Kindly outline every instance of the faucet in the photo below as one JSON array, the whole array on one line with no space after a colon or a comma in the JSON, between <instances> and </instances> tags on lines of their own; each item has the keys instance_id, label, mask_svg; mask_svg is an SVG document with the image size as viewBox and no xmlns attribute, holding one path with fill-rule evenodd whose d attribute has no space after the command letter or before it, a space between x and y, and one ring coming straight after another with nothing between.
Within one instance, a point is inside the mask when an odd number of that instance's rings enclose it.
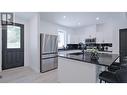
<instances>
[{"instance_id":1,"label":"faucet","mask_svg":"<svg viewBox=\"0 0 127 95\"><path fill-rule=\"evenodd\" d=\"M82 46L82 51L84 55L85 46L84 43Z\"/></svg>"},{"instance_id":2,"label":"faucet","mask_svg":"<svg viewBox=\"0 0 127 95\"><path fill-rule=\"evenodd\" d=\"M85 46L82 42L78 43L80 44L82 49L82 53L84 54Z\"/></svg>"}]
</instances>

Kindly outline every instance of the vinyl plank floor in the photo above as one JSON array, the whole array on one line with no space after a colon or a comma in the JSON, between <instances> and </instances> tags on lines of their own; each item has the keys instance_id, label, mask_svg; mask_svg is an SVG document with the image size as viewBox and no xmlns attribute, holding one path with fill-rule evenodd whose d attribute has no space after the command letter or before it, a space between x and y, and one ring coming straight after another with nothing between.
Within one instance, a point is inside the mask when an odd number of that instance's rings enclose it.
<instances>
[{"instance_id":1,"label":"vinyl plank floor","mask_svg":"<svg viewBox=\"0 0 127 95\"><path fill-rule=\"evenodd\" d=\"M0 83L53 83L57 82L57 70L53 70L46 73L38 73L34 72L31 68L27 67L21 67L13 69L5 70L2 72L0 74L2 77L0 80Z\"/></svg>"},{"instance_id":2,"label":"vinyl plank floor","mask_svg":"<svg viewBox=\"0 0 127 95\"><path fill-rule=\"evenodd\" d=\"M20 67L12 69L5 70L1 72L0 71L0 75L2 75L2 78L0 78L0 83L94 83L98 82L98 76L101 71L101 67L97 67L97 65L77 61L63 58L59 58L58 63L58 69L53 70L48 72L42 73L37 73L32 69L29 67Z\"/></svg>"}]
</instances>

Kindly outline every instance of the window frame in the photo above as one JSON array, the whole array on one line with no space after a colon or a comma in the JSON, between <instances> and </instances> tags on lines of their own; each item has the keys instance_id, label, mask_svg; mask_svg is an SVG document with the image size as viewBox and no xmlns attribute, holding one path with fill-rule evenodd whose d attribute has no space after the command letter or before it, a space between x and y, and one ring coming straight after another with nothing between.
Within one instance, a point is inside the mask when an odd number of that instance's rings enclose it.
<instances>
[{"instance_id":1,"label":"window frame","mask_svg":"<svg viewBox=\"0 0 127 95\"><path fill-rule=\"evenodd\" d=\"M21 27L13 25L7 25L7 49L20 49L21 48ZM19 44L20 46L18 47L8 47L8 28L9 26L14 27L20 28L19 29L20 35L19 33L20 36L19 41L20 39Z\"/></svg>"},{"instance_id":2,"label":"window frame","mask_svg":"<svg viewBox=\"0 0 127 95\"><path fill-rule=\"evenodd\" d=\"M58 49L64 49L62 48L66 47L66 31L59 29L58 31L58 35L59 37L59 32L62 32L64 35L64 41L63 46L65 47L59 47L59 41L58 44ZM59 39L58 38L58 40L59 40Z\"/></svg>"}]
</instances>

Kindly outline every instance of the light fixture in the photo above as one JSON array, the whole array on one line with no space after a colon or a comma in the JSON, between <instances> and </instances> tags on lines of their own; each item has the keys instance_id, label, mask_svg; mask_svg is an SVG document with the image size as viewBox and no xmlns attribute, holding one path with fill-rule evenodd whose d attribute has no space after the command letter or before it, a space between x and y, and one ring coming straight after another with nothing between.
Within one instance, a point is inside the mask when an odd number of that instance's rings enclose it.
<instances>
[{"instance_id":1,"label":"light fixture","mask_svg":"<svg viewBox=\"0 0 127 95\"><path fill-rule=\"evenodd\" d=\"M97 17L96 16L96 20L99 20L101 18Z\"/></svg>"},{"instance_id":2,"label":"light fixture","mask_svg":"<svg viewBox=\"0 0 127 95\"><path fill-rule=\"evenodd\" d=\"M64 20L66 17L67 16L63 16Z\"/></svg>"}]
</instances>

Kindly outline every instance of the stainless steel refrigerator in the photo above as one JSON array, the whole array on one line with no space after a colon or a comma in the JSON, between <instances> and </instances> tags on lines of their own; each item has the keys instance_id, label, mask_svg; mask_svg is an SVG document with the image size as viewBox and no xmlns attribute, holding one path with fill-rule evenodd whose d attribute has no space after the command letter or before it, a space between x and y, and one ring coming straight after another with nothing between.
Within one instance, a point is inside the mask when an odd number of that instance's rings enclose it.
<instances>
[{"instance_id":1,"label":"stainless steel refrigerator","mask_svg":"<svg viewBox=\"0 0 127 95\"><path fill-rule=\"evenodd\" d=\"M40 53L41 51L40 56L40 60L41 58L40 63L40 72L43 72L41 73L45 72L55 69L58 67L58 37L56 35L42 34L41 32L40 37Z\"/></svg>"}]
</instances>

